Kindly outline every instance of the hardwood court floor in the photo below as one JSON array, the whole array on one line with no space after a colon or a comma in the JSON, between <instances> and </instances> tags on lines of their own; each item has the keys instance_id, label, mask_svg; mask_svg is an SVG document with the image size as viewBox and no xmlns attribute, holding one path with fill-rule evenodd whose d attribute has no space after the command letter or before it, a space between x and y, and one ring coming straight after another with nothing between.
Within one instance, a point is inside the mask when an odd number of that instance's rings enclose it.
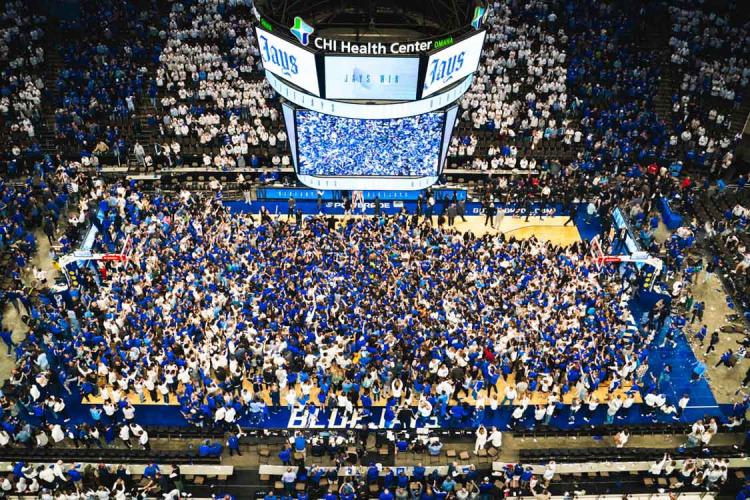
<instances>
[{"instance_id":1,"label":"hardwood court floor","mask_svg":"<svg viewBox=\"0 0 750 500\"><path fill-rule=\"evenodd\" d=\"M568 216L544 217L530 217L527 223L525 217L515 216L495 216L494 227L485 224L485 216L466 216L466 222L457 217L454 227L462 232L470 231L479 236L489 233L494 234L501 232L508 237L514 237L518 239L526 239L534 236L538 239L551 242L556 245L568 246L582 240L577 228L573 222L564 227L564 223L568 220ZM364 216L358 215L336 216L344 220L351 218L359 218ZM432 217L433 224L437 224L437 216ZM285 215L280 218L285 221Z\"/></svg>"}]
</instances>

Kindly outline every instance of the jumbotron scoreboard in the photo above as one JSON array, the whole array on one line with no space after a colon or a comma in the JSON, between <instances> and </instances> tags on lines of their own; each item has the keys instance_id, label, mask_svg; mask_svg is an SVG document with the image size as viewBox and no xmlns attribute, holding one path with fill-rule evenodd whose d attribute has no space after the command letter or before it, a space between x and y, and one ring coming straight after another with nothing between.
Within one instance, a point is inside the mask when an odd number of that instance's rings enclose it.
<instances>
[{"instance_id":1,"label":"jumbotron scoreboard","mask_svg":"<svg viewBox=\"0 0 750 500\"><path fill-rule=\"evenodd\" d=\"M479 65L486 34L484 27L488 12L486 5L478 4L458 29L427 37L422 36L424 31L373 26L373 21L362 29L354 23L333 26L331 22L318 27L297 15L286 25L263 10L263 3L256 3L256 38L263 68L269 83L282 98L282 109L296 172L301 182L316 189L355 190L383 189L404 190L423 189L435 183L444 168L450 139L457 119L458 101L470 87Z\"/></svg>"}]
</instances>

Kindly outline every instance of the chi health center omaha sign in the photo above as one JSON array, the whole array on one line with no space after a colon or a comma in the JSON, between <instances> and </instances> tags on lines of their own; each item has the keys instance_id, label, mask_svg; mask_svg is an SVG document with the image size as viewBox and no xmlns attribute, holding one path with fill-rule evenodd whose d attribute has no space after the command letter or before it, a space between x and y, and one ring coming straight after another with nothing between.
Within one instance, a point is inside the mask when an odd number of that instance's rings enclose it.
<instances>
[{"instance_id":1,"label":"chi health center omaha sign","mask_svg":"<svg viewBox=\"0 0 750 500\"><path fill-rule=\"evenodd\" d=\"M334 53L361 55L394 55L417 54L444 47L453 44L453 38L449 37L435 41L431 40L425 41L403 42L396 42L388 44L380 42L370 42L362 43L318 37L313 40L313 44L316 49Z\"/></svg>"}]
</instances>

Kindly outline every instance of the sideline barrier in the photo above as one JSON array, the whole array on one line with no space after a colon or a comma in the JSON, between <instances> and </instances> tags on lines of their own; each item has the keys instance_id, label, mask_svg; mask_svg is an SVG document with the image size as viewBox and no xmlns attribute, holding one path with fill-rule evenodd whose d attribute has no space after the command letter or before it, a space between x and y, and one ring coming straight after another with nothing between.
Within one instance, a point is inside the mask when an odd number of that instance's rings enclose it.
<instances>
[{"instance_id":1,"label":"sideline barrier","mask_svg":"<svg viewBox=\"0 0 750 500\"><path fill-rule=\"evenodd\" d=\"M271 215L278 215L286 217L288 206L286 199L280 200L253 201L249 203L241 201L225 201L224 205L233 213L249 213L255 215L259 214L261 207L265 206ZM401 208L405 208L409 215L416 212L416 201L408 200L381 200L381 212L391 215L399 213ZM567 208L560 203L551 203L543 207L538 203L532 203L530 217L542 216L547 217L568 215ZM523 204L508 204L494 203L495 207L502 216L513 217L525 217L526 213ZM323 215L344 215L344 201L323 201ZM317 201L313 200L300 200L296 202L295 209L300 209L304 215L318 214ZM465 216L484 216L482 205L476 202L465 201ZM433 209L433 216L442 215L447 207L447 199L437 199ZM375 207L374 202L365 199L365 215L373 215ZM363 215L361 208L353 209L352 215ZM579 213L583 213L586 204L579 204ZM448 191L452 196L452 190Z\"/></svg>"},{"instance_id":2,"label":"sideline barrier","mask_svg":"<svg viewBox=\"0 0 750 500\"><path fill-rule=\"evenodd\" d=\"M338 477L366 476L368 468L368 466L361 465L359 466L349 466L336 468L332 466L322 466L317 468L324 471L337 470ZM296 474L299 469L299 466L269 465L260 465L259 470L259 475L277 476L281 476L286 473L289 468ZM425 472L425 476L429 476L434 471L443 476L448 475L449 465L442 466L424 466ZM414 466L383 466L390 468L396 475L403 470L407 476L413 475ZM474 464L457 464L455 468L464 472L468 470ZM385 472L381 470L380 475L385 477Z\"/></svg>"},{"instance_id":3,"label":"sideline barrier","mask_svg":"<svg viewBox=\"0 0 750 500\"><path fill-rule=\"evenodd\" d=\"M344 193L349 191L329 190L319 191L311 188L297 187L284 188L280 187L264 187L256 189L257 200L264 201L280 200L285 201L291 197L298 201L307 200L317 201L318 195L325 201L342 201ZM410 191L401 190L389 191L371 191L367 190L362 192L364 201L373 201L377 197L382 201L416 201L420 194L424 196L426 190ZM433 189L433 196L436 201L450 200L455 192L457 200L467 200L467 192L465 188L458 186L454 188L449 187Z\"/></svg>"}]
</instances>

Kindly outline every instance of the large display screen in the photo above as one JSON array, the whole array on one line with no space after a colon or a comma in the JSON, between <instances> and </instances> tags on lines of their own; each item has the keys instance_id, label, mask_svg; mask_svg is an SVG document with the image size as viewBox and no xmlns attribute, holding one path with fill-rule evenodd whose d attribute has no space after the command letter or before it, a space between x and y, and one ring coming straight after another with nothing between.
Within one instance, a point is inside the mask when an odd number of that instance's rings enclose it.
<instances>
[{"instance_id":1,"label":"large display screen","mask_svg":"<svg viewBox=\"0 0 750 500\"><path fill-rule=\"evenodd\" d=\"M418 177L437 176L439 172L441 146L445 121L445 112L428 113L412 117L380 120L343 118L308 110L297 110L296 121L298 160L298 174L308 176L328 176L332 177L363 176Z\"/></svg>"},{"instance_id":2,"label":"large display screen","mask_svg":"<svg viewBox=\"0 0 750 500\"><path fill-rule=\"evenodd\" d=\"M263 67L267 71L278 76L316 96L320 96L316 63L314 54L291 43L256 27L256 34Z\"/></svg>"},{"instance_id":3,"label":"large display screen","mask_svg":"<svg viewBox=\"0 0 750 500\"><path fill-rule=\"evenodd\" d=\"M422 98L431 95L473 73L477 70L486 33L482 31L466 39L433 54L429 56L422 94Z\"/></svg>"},{"instance_id":4,"label":"large display screen","mask_svg":"<svg viewBox=\"0 0 750 500\"><path fill-rule=\"evenodd\" d=\"M297 159L296 136L294 128L295 122L294 116L295 110L293 106L286 102L282 102L282 110L286 127L289 146L295 167L297 167Z\"/></svg>"},{"instance_id":5,"label":"large display screen","mask_svg":"<svg viewBox=\"0 0 750 500\"><path fill-rule=\"evenodd\" d=\"M458 106L453 106L446 110L446 125L444 129L442 146L441 153L441 164L445 163L450 142L455 125L458 112Z\"/></svg>"},{"instance_id":6,"label":"large display screen","mask_svg":"<svg viewBox=\"0 0 750 500\"><path fill-rule=\"evenodd\" d=\"M325 77L326 99L372 100L415 100L417 96L419 67L419 57L366 57L326 56L325 61Z\"/></svg>"}]
</instances>

